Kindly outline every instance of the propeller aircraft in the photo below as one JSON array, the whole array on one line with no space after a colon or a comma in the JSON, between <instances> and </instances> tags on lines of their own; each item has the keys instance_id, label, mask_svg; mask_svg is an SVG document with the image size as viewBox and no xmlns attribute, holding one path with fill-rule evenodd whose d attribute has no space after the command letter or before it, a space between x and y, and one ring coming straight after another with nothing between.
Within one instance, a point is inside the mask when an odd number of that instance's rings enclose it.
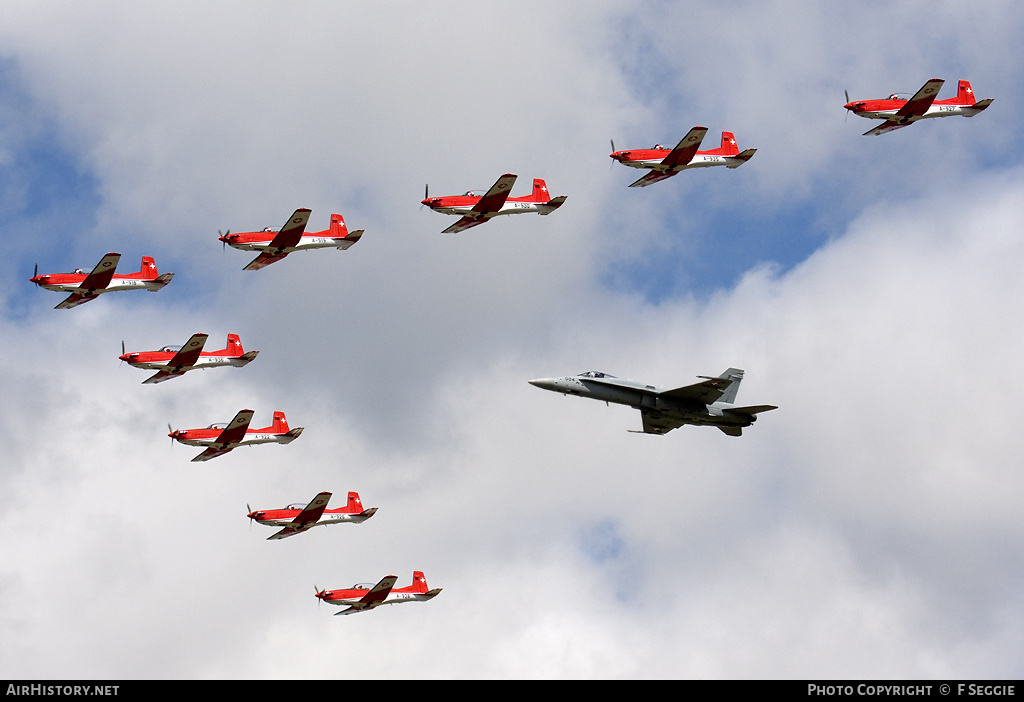
<instances>
[{"instance_id":1,"label":"propeller aircraft","mask_svg":"<svg viewBox=\"0 0 1024 702\"><path fill-rule=\"evenodd\" d=\"M514 174L507 173L502 175L482 197L470 190L465 195L434 197L429 197L429 186L425 190L425 198L420 202L434 211L446 214L462 215L460 219L454 224L445 229L442 233L457 233L481 224L496 216L533 212L542 215L548 215L564 203L566 196L551 198L545 181L541 179L533 179L533 191L530 195L512 198L509 194L517 178Z\"/></svg>"},{"instance_id":2,"label":"propeller aircraft","mask_svg":"<svg viewBox=\"0 0 1024 702\"><path fill-rule=\"evenodd\" d=\"M992 103L992 99L976 101L970 82L963 80L958 81L958 93L956 97L943 100L935 100L944 82L942 79L934 78L925 83L909 100L901 98L894 94L885 99L850 101L848 92L846 92L847 103L843 107L856 115L871 119L881 119L886 120L882 124L864 133L864 135L878 135L908 126L921 119L959 115L971 118L985 109Z\"/></svg>"},{"instance_id":3,"label":"propeller aircraft","mask_svg":"<svg viewBox=\"0 0 1024 702\"><path fill-rule=\"evenodd\" d=\"M58 274L38 274L38 264L30 281L45 289L72 293L69 297L57 305L55 309L72 308L94 299L100 294L109 292L136 289L144 289L154 292L159 291L172 280L174 273L159 274L153 257L143 256L140 271L135 273L120 275L116 275L115 271L121 254L112 252L106 254L88 275L79 268L74 273Z\"/></svg>"},{"instance_id":4,"label":"propeller aircraft","mask_svg":"<svg viewBox=\"0 0 1024 702\"><path fill-rule=\"evenodd\" d=\"M233 233L228 231L218 237L222 242L237 249L262 252L243 269L246 270L258 270L282 259L292 252L300 250L323 248L336 248L340 250L346 250L359 240L365 230L349 232L341 214L332 214L329 229L320 232L304 233L311 211L303 207L295 211L291 217L281 229L275 230L268 227L259 232Z\"/></svg>"},{"instance_id":5,"label":"propeller aircraft","mask_svg":"<svg viewBox=\"0 0 1024 702\"><path fill-rule=\"evenodd\" d=\"M352 588L335 590L317 590L316 596L320 601L340 606L348 605L347 609L335 613L335 615L347 615L370 610L382 605L393 605L407 602L428 601L441 592L441 588L429 589L422 571L414 571L412 585L404 588L393 588L398 576L388 575L375 585L371 583L356 584Z\"/></svg>"},{"instance_id":6,"label":"propeller aircraft","mask_svg":"<svg viewBox=\"0 0 1024 702\"><path fill-rule=\"evenodd\" d=\"M228 423L216 423L202 429L183 429L175 430L169 426L171 439L187 445L205 447L204 451L193 459L193 462L206 461L229 452L239 446L266 443L290 443L302 433L303 427L289 429L284 412L275 411L272 425L261 429L248 429L254 412L248 409L243 409Z\"/></svg>"},{"instance_id":7,"label":"propeller aircraft","mask_svg":"<svg viewBox=\"0 0 1024 702\"><path fill-rule=\"evenodd\" d=\"M626 166L644 169L651 169L649 173L632 183L629 187L645 187L651 184L671 177L683 170L724 165L728 168L737 168L753 156L757 149L747 149L740 153L734 134L730 132L723 132L720 148L704 151L698 150L708 129L697 125L689 131L672 150L667 149L659 144L651 149L639 149L616 151L613 141L610 157Z\"/></svg>"},{"instance_id":8,"label":"propeller aircraft","mask_svg":"<svg viewBox=\"0 0 1024 702\"><path fill-rule=\"evenodd\" d=\"M574 376L529 380L530 384L547 390L631 406L641 411L643 430L635 433L664 434L685 424L716 426L727 435L740 437L743 428L756 422L758 413L774 410L777 406L765 405L738 407L733 406L744 371L739 369L730 368L717 378L705 376L703 382L674 389L658 389L653 386L619 378L597 371L590 371Z\"/></svg>"},{"instance_id":9,"label":"propeller aircraft","mask_svg":"<svg viewBox=\"0 0 1024 702\"><path fill-rule=\"evenodd\" d=\"M321 492L308 503L296 503L282 509L262 510L249 510L248 517L261 524L284 527L269 537L268 540L278 540L306 531L316 526L344 523L361 523L372 516L377 512L377 508L363 509L359 494L355 492L348 492L348 502L345 507L334 509L325 509L333 493Z\"/></svg>"},{"instance_id":10,"label":"propeller aircraft","mask_svg":"<svg viewBox=\"0 0 1024 702\"><path fill-rule=\"evenodd\" d=\"M187 372L199 368L203 369L220 366L243 367L256 358L259 351L244 351L237 334L228 334L226 348L218 351L202 351L208 335L201 333L196 333L182 346L165 346L156 351L126 352L122 341L122 354L119 358L132 366L145 369L158 370L156 374L143 381L143 384L159 383L183 375Z\"/></svg>"}]
</instances>

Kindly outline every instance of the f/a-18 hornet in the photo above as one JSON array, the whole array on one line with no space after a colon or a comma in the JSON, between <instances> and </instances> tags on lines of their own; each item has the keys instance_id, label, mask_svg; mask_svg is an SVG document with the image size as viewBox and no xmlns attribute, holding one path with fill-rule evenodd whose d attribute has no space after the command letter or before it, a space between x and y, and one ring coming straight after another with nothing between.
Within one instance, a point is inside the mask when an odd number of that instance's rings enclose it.
<instances>
[{"instance_id":1,"label":"f/a-18 hornet","mask_svg":"<svg viewBox=\"0 0 1024 702\"><path fill-rule=\"evenodd\" d=\"M298 503L279 509L249 511L247 517L264 525L284 527L269 537L268 540L282 539L308 530L316 526L343 523L361 523L378 512L376 507L364 510L358 492L348 492L348 504L344 508L325 509L333 493L321 492L309 503Z\"/></svg>"},{"instance_id":2,"label":"f/a-18 hornet","mask_svg":"<svg viewBox=\"0 0 1024 702\"><path fill-rule=\"evenodd\" d=\"M750 159L755 153L756 149L747 149L741 152L732 132L722 132L721 147L705 151L698 151L704 136L708 130L701 126L694 126L672 150L668 149L659 144L650 149L636 149L616 151L613 142L610 157L626 166L643 169L650 169L649 173L632 183L629 187L645 187L651 184L671 177L684 170L717 166L725 166L731 169L738 167Z\"/></svg>"},{"instance_id":3,"label":"f/a-18 hornet","mask_svg":"<svg viewBox=\"0 0 1024 702\"><path fill-rule=\"evenodd\" d=\"M258 270L282 259L293 251L321 248L336 248L340 250L346 250L359 240L365 230L349 232L341 214L331 214L330 229L318 232L304 233L311 211L305 207L295 211L291 217L279 231L268 227L258 232L233 233L229 231L219 237L222 242L237 249L262 252L243 269L246 270Z\"/></svg>"},{"instance_id":4,"label":"f/a-18 hornet","mask_svg":"<svg viewBox=\"0 0 1024 702\"><path fill-rule=\"evenodd\" d=\"M908 100L892 93L887 99L877 99L850 101L847 93L847 103L843 106L855 115L871 119L884 119L884 123L864 133L864 135L878 135L908 126L914 122L922 119L958 115L972 117L984 110L992 103L992 99L977 101L970 83L964 80L958 81L958 93L956 97L943 100L935 100L944 82L942 79L932 78Z\"/></svg>"},{"instance_id":5,"label":"f/a-18 hornet","mask_svg":"<svg viewBox=\"0 0 1024 702\"><path fill-rule=\"evenodd\" d=\"M167 285L173 277L173 273L159 274L153 257L143 256L140 271L135 273L120 275L116 275L115 271L121 254L112 252L106 254L88 275L80 269L72 273L56 274L38 274L38 265L30 281L45 289L72 293L69 297L57 305L55 309L72 308L94 299L102 293L125 290L142 289L157 292Z\"/></svg>"},{"instance_id":6,"label":"f/a-18 hornet","mask_svg":"<svg viewBox=\"0 0 1024 702\"><path fill-rule=\"evenodd\" d=\"M642 434L664 434L685 424L716 426L729 436L740 436L743 428L755 422L759 413L778 408L772 405L733 406L744 371L730 367L720 377L697 376L704 378L703 382L674 389L662 389L595 371L590 371L574 376L529 380L530 384L548 390L631 406L641 411L643 427Z\"/></svg>"},{"instance_id":7,"label":"f/a-18 hornet","mask_svg":"<svg viewBox=\"0 0 1024 702\"><path fill-rule=\"evenodd\" d=\"M348 608L334 615L345 615L370 610L382 605L392 605L401 603L430 600L441 592L441 588L428 589L426 580L422 571L414 571L412 585L404 588L393 588L398 576L390 575L386 576L377 584L368 583L356 584L352 588L335 590L317 590L316 597L322 601L336 605L348 605Z\"/></svg>"},{"instance_id":8,"label":"f/a-18 hornet","mask_svg":"<svg viewBox=\"0 0 1024 702\"><path fill-rule=\"evenodd\" d=\"M144 384L159 383L182 375L191 370L199 368L203 369L225 365L239 367L245 366L258 355L258 351L244 351L238 335L228 333L226 348L216 351L202 351L209 335L197 332L182 346L165 346L156 351L126 352L122 341L122 354L119 358L134 367L159 371L142 382Z\"/></svg>"}]
</instances>

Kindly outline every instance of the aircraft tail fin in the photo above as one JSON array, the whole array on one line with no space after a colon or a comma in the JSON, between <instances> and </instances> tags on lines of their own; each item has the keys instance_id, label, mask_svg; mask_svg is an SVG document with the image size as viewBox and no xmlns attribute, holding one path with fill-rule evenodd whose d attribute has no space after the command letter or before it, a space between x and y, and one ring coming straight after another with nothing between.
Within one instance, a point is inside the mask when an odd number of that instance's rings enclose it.
<instances>
[{"instance_id":1,"label":"aircraft tail fin","mask_svg":"<svg viewBox=\"0 0 1024 702\"><path fill-rule=\"evenodd\" d=\"M361 513L363 509L362 503L358 492L350 491L348 494L347 511L354 513Z\"/></svg>"},{"instance_id":2,"label":"aircraft tail fin","mask_svg":"<svg viewBox=\"0 0 1024 702\"><path fill-rule=\"evenodd\" d=\"M534 202L546 203L551 199L549 191L544 180L542 179L534 179L533 186L532 198Z\"/></svg>"},{"instance_id":3,"label":"aircraft tail fin","mask_svg":"<svg viewBox=\"0 0 1024 702\"><path fill-rule=\"evenodd\" d=\"M139 273L141 278L146 279L157 279L159 276L158 270L153 257L147 256L143 256L140 271Z\"/></svg>"},{"instance_id":4,"label":"aircraft tail fin","mask_svg":"<svg viewBox=\"0 0 1024 702\"><path fill-rule=\"evenodd\" d=\"M733 368L729 368L718 377L721 378L727 378L733 381L719 399L718 401L730 404L734 403L741 382L744 374L744 370Z\"/></svg>"},{"instance_id":5,"label":"aircraft tail fin","mask_svg":"<svg viewBox=\"0 0 1024 702\"><path fill-rule=\"evenodd\" d=\"M424 594L428 592L427 582L422 571L414 571L413 576L412 592L420 594Z\"/></svg>"},{"instance_id":6,"label":"aircraft tail fin","mask_svg":"<svg viewBox=\"0 0 1024 702\"><path fill-rule=\"evenodd\" d=\"M227 340L226 350L230 356L239 356L243 355L244 351L243 347L240 341L240 337L236 334L228 333Z\"/></svg>"},{"instance_id":7,"label":"aircraft tail fin","mask_svg":"<svg viewBox=\"0 0 1024 702\"><path fill-rule=\"evenodd\" d=\"M960 80L958 84L958 91L957 100L958 104L969 106L973 106L976 101L970 82L965 80Z\"/></svg>"},{"instance_id":8,"label":"aircraft tail fin","mask_svg":"<svg viewBox=\"0 0 1024 702\"><path fill-rule=\"evenodd\" d=\"M275 411L273 417L272 431L275 433L289 433L289 426L284 412L280 411Z\"/></svg>"},{"instance_id":9,"label":"aircraft tail fin","mask_svg":"<svg viewBox=\"0 0 1024 702\"><path fill-rule=\"evenodd\" d=\"M721 148L720 149L721 155L730 156L735 156L739 154L738 145L733 133L729 132L722 132Z\"/></svg>"},{"instance_id":10,"label":"aircraft tail fin","mask_svg":"<svg viewBox=\"0 0 1024 702\"><path fill-rule=\"evenodd\" d=\"M330 236L336 238L342 238L349 242L347 247L359 240L365 230L357 230L350 232L347 227L341 214L331 214Z\"/></svg>"}]
</instances>

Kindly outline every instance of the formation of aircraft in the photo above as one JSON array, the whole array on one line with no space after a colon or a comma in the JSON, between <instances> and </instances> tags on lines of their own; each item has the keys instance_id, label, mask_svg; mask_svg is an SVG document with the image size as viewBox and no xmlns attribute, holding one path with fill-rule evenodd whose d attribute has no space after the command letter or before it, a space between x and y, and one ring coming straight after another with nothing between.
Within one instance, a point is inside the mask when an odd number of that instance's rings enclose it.
<instances>
[{"instance_id":1,"label":"formation of aircraft","mask_svg":"<svg viewBox=\"0 0 1024 702\"><path fill-rule=\"evenodd\" d=\"M729 168L737 168L753 156L757 149L747 149L741 152L732 132L723 132L720 148L703 151L698 150L707 131L706 127L694 126L673 149L667 149L659 144L650 149L637 149L616 151L613 142L610 157L623 165L643 169L649 169L649 173L632 183L629 187L644 187L675 175L683 170L717 166L725 166Z\"/></svg>"},{"instance_id":2,"label":"formation of aircraft","mask_svg":"<svg viewBox=\"0 0 1024 702\"><path fill-rule=\"evenodd\" d=\"M530 195L513 198L508 196L517 178L514 174L507 173L502 175L482 197L470 190L463 195L435 197L430 197L428 187L421 203L434 211L446 214L461 215L460 219L454 224L445 229L442 233L457 233L481 224L496 216L527 213L550 214L564 203L566 196L551 197L544 179L533 179L533 191Z\"/></svg>"},{"instance_id":3,"label":"formation of aircraft","mask_svg":"<svg viewBox=\"0 0 1024 702\"><path fill-rule=\"evenodd\" d=\"M744 372L740 369L730 368L718 377L698 376L704 378L703 382L673 389L662 389L596 371L590 371L574 376L529 380L530 384L547 390L630 406L641 411L643 430L636 433L663 434L686 424L716 426L727 435L740 437L743 428L757 420L757 414L778 408L772 405L761 405L737 407L733 405Z\"/></svg>"},{"instance_id":4,"label":"formation of aircraft","mask_svg":"<svg viewBox=\"0 0 1024 702\"><path fill-rule=\"evenodd\" d=\"M193 459L193 462L206 461L229 452L238 446L268 443L290 443L302 433L303 427L290 429L283 411L274 411L272 425L261 429L250 429L249 427L254 411L244 408L228 423L214 423L205 428L171 430L168 436L181 443L192 446L205 447L204 451Z\"/></svg>"},{"instance_id":5,"label":"formation of aircraft","mask_svg":"<svg viewBox=\"0 0 1024 702\"><path fill-rule=\"evenodd\" d=\"M320 232L304 233L311 210L304 208L296 210L282 228L275 230L268 227L258 232L233 233L229 231L219 237L222 242L236 249L251 251L260 251L259 255L244 268L244 270L258 270L284 258L290 253L300 250L323 248L336 248L340 250L346 250L359 240L365 230L349 232L341 214L332 214L329 229Z\"/></svg>"},{"instance_id":6,"label":"formation of aircraft","mask_svg":"<svg viewBox=\"0 0 1024 702\"><path fill-rule=\"evenodd\" d=\"M277 540L307 531L315 526L346 523L361 523L373 516L377 511L376 507L364 510L358 492L349 492L347 506L335 509L325 509L333 493L327 492L320 492L308 503L296 503L281 509L261 510L249 510L247 517L261 524L283 528L269 537L268 540Z\"/></svg>"},{"instance_id":7,"label":"formation of aircraft","mask_svg":"<svg viewBox=\"0 0 1024 702\"><path fill-rule=\"evenodd\" d=\"M119 358L134 367L159 371L144 381L143 384L159 383L183 375L190 370L224 366L243 367L256 358L260 351L251 351L245 352L237 334L228 334L226 348L218 351L202 351L209 335L197 332L182 346L165 346L155 351L125 352L122 341L122 354Z\"/></svg>"},{"instance_id":8,"label":"formation of aircraft","mask_svg":"<svg viewBox=\"0 0 1024 702\"><path fill-rule=\"evenodd\" d=\"M106 254L88 275L80 269L72 273L54 274L38 274L38 265L30 281L45 289L71 293L69 297L57 305L55 309L72 308L94 299L102 293L126 290L141 289L157 292L167 285L173 277L174 273L159 274L153 257L143 256L140 271L131 274L117 275L115 273L121 254L112 252Z\"/></svg>"},{"instance_id":9,"label":"formation of aircraft","mask_svg":"<svg viewBox=\"0 0 1024 702\"><path fill-rule=\"evenodd\" d=\"M373 609L382 605L391 605L409 602L428 601L441 592L441 588L429 589L422 571L414 571L412 585L402 588L393 588L398 576L387 575L376 584L368 583L357 584L348 589L330 590L317 590L316 596L320 601L335 605L348 606L345 610L335 613L335 616L352 614Z\"/></svg>"},{"instance_id":10,"label":"formation of aircraft","mask_svg":"<svg viewBox=\"0 0 1024 702\"><path fill-rule=\"evenodd\" d=\"M921 119L959 115L971 118L985 109L992 103L992 99L977 101L970 83L961 79L958 84L958 93L956 97L943 100L935 100L944 82L942 79L934 78L926 82L909 100L891 94L888 98L854 101L850 101L847 92L845 108L854 114L865 118L885 120L883 124L864 133L864 135L878 135L908 126Z\"/></svg>"}]
</instances>

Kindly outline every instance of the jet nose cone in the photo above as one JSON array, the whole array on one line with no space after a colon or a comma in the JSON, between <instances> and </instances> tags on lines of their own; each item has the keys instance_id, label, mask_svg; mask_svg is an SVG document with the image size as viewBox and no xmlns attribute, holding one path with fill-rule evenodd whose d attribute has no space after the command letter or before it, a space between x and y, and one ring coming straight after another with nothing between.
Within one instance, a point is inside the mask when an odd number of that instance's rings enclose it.
<instances>
[{"instance_id":1,"label":"jet nose cone","mask_svg":"<svg viewBox=\"0 0 1024 702\"><path fill-rule=\"evenodd\" d=\"M542 378L538 379L529 380L528 383L536 387L549 390L558 390L555 378Z\"/></svg>"}]
</instances>

